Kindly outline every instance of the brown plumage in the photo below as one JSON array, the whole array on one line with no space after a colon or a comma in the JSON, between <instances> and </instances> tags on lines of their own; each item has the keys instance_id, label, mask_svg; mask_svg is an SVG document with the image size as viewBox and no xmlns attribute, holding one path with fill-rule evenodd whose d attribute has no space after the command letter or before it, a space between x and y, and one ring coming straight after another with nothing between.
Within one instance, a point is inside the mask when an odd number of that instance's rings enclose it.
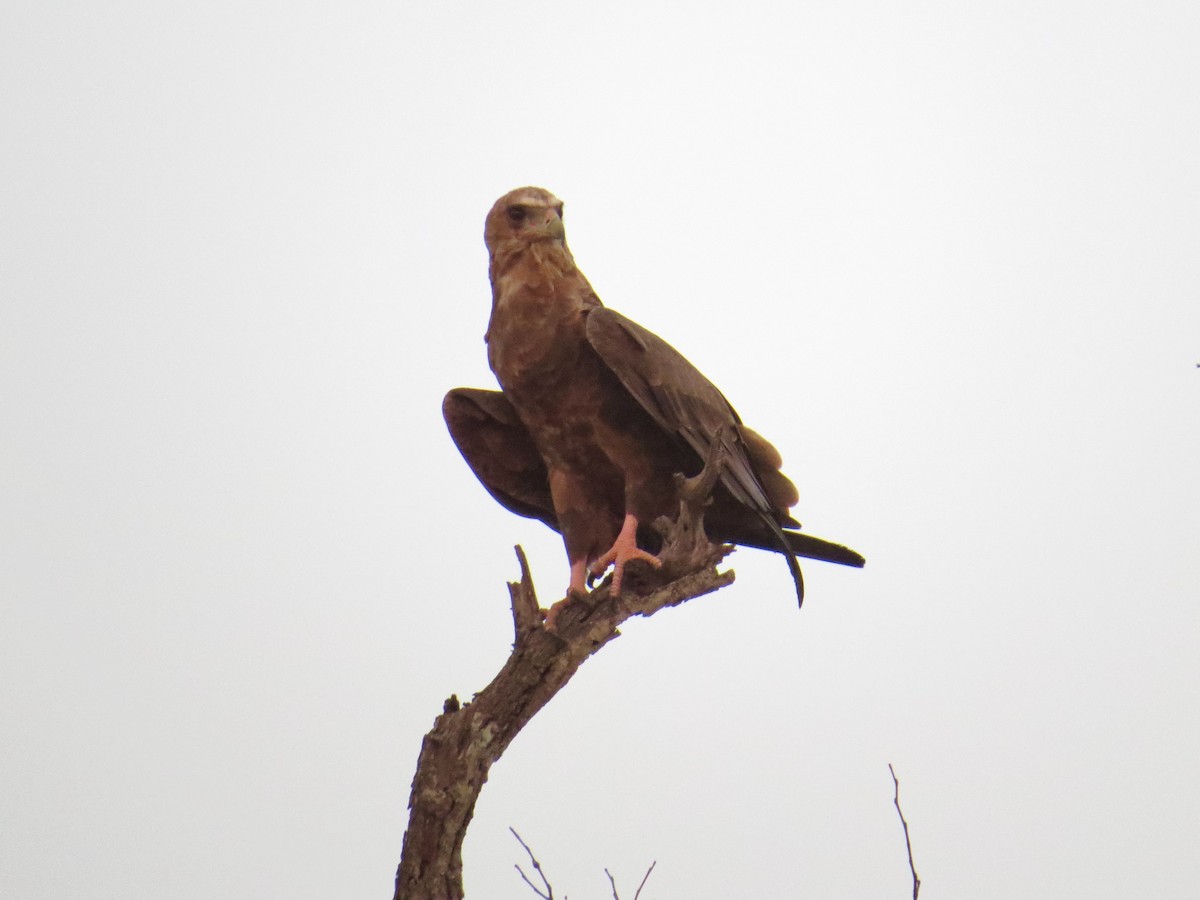
<instances>
[{"instance_id":1,"label":"brown plumage","mask_svg":"<svg viewBox=\"0 0 1200 900\"><path fill-rule=\"evenodd\" d=\"M499 198L484 224L494 302L487 333L488 359L503 392L461 388L447 394L442 408L451 434L469 465L498 503L521 515L537 518L562 533L570 565L570 591L585 592L588 571L598 574L614 564L613 589L619 592L625 564L636 558L657 565L653 533L643 525L677 511L673 473L695 474L715 440L725 444L725 461L705 524L712 539L778 551L788 558L799 601L803 601L803 584L796 555L861 567L864 558L846 547L801 534L788 511L799 499L794 485L780 470L780 454L770 443L745 426L718 389L664 340L602 305L567 248L560 200L541 188L526 187Z\"/></svg>"}]
</instances>

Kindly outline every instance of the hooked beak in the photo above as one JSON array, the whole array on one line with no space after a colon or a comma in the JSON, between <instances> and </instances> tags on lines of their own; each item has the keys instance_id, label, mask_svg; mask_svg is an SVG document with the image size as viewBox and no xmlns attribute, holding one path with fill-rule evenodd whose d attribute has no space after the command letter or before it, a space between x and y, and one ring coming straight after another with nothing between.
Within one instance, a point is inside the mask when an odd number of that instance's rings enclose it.
<instances>
[{"instance_id":1,"label":"hooked beak","mask_svg":"<svg viewBox=\"0 0 1200 900\"><path fill-rule=\"evenodd\" d=\"M546 219L537 227L537 231L547 239L565 241L565 227L562 219L554 209L550 209L546 211Z\"/></svg>"}]
</instances>

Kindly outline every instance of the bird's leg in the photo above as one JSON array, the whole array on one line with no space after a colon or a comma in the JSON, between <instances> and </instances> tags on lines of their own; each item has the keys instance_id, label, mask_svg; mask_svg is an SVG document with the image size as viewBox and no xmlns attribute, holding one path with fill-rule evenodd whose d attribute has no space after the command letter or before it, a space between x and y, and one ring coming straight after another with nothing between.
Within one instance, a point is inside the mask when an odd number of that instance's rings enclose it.
<instances>
[{"instance_id":1,"label":"bird's leg","mask_svg":"<svg viewBox=\"0 0 1200 900\"><path fill-rule=\"evenodd\" d=\"M572 593L587 594L587 585L586 581L587 569L587 564L586 557L582 557L571 561L570 570L570 582L568 590L568 594Z\"/></svg>"},{"instance_id":2,"label":"bird's leg","mask_svg":"<svg viewBox=\"0 0 1200 900\"><path fill-rule=\"evenodd\" d=\"M636 534L639 520L632 514L626 514L622 527L612 547L592 565L591 572L595 575L601 575L611 564L614 568L612 586L612 594L619 594L626 564L630 561L637 559L648 563L655 568L661 567L662 563L659 558L639 548L636 542ZM571 573L574 575L574 566Z\"/></svg>"},{"instance_id":3,"label":"bird's leg","mask_svg":"<svg viewBox=\"0 0 1200 900\"><path fill-rule=\"evenodd\" d=\"M587 569L586 557L582 557L571 562L570 573L570 582L565 598L556 602L545 611L544 618L545 628L553 633L557 631L556 622L559 615L574 596L586 596L588 592L586 583Z\"/></svg>"}]
</instances>

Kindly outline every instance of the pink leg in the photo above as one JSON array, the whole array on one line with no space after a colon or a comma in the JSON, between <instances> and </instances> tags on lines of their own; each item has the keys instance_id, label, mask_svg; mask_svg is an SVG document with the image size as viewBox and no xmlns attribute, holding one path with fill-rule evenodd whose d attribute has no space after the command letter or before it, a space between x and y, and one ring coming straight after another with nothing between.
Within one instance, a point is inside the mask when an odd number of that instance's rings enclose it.
<instances>
[{"instance_id":1,"label":"pink leg","mask_svg":"<svg viewBox=\"0 0 1200 900\"><path fill-rule=\"evenodd\" d=\"M642 560L657 568L663 564L657 557L637 547L636 534L638 523L637 518L631 514L626 514L622 528L611 549L596 561L591 568L592 574L601 575L610 565L614 566L612 590L616 595L620 593L625 565L630 561L636 559ZM574 579L574 566L572 566L572 576Z\"/></svg>"},{"instance_id":2,"label":"pink leg","mask_svg":"<svg viewBox=\"0 0 1200 900\"><path fill-rule=\"evenodd\" d=\"M587 570L587 563L585 557L571 562L570 571L570 581L568 593L572 593L587 594L586 578Z\"/></svg>"},{"instance_id":3,"label":"pink leg","mask_svg":"<svg viewBox=\"0 0 1200 900\"><path fill-rule=\"evenodd\" d=\"M559 614L573 594L585 595L588 593L586 583L587 566L586 559L582 558L571 563L570 574L570 584L568 588L567 597L557 602L546 610L544 619L546 629L552 632L556 631L556 621Z\"/></svg>"}]
</instances>

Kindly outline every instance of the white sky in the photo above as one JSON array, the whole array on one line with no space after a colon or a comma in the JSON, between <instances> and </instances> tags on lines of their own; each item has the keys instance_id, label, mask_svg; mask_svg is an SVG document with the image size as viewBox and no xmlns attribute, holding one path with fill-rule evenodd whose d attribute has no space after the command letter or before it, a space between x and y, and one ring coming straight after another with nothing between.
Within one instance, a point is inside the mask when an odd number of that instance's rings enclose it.
<instances>
[{"instance_id":1,"label":"white sky","mask_svg":"<svg viewBox=\"0 0 1200 900\"><path fill-rule=\"evenodd\" d=\"M674 342L784 451L807 529L864 551L865 571L807 564L808 603L797 613L785 564L775 555L740 550L732 589L625 629L515 741L484 789L464 852L469 897L529 898L509 824L533 845L561 896L607 898L606 865L629 897L651 859L659 863L642 898L907 897L910 881L886 763L898 767L924 898L1189 898L1200 881L1200 232L1200 4L1048 2L741 4L387 3L3 3L0 13L0 895L9 898L390 897L418 745L447 695L481 690L509 653L512 544L526 546L545 603L566 585L558 536L495 506L456 454L439 416L446 388L492 384L481 341L489 305L481 220L495 197L517 185L537 183L562 196L574 255L605 301Z\"/></svg>"}]
</instances>

